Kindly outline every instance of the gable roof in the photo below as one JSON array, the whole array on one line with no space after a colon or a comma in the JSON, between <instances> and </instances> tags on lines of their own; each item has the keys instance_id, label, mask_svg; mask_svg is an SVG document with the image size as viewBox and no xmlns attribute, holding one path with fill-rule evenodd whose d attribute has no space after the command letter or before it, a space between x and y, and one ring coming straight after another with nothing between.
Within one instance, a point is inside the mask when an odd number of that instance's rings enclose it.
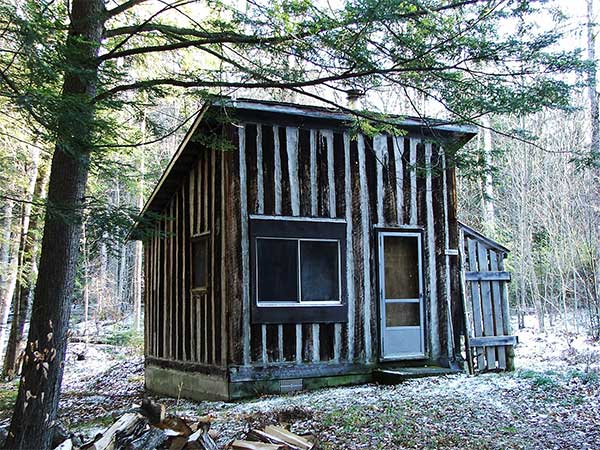
<instances>
[{"instance_id":1,"label":"gable roof","mask_svg":"<svg viewBox=\"0 0 600 450\"><path fill-rule=\"evenodd\" d=\"M233 121L268 122L274 122L302 127L349 129L356 119L356 115L349 110L271 101L246 99L234 99L223 97L215 97L204 104L169 163L140 213L140 218L134 225L128 237L137 239L136 232L142 220L152 213L159 214L181 183L182 176L186 175L197 156L197 147L188 145L209 111L226 111ZM461 146L477 134L477 126L466 125L440 120L393 115L381 115L383 120L407 131L410 135L414 135L451 141Z\"/></svg>"}]
</instances>

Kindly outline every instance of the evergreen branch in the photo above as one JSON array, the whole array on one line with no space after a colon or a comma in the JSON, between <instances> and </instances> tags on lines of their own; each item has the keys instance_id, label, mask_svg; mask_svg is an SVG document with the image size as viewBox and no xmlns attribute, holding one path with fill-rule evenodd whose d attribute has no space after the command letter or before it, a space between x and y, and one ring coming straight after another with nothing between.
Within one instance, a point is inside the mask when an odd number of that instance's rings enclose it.
<instances>
[{"instance_id":1,"label":"evergreen branch","mask_svg":"<svg viewBox=\"0 0 600 450\"><path fill-rule=\"evenodd\" d=\"M23 99L24 96L21 94L16 84L6 75L4 71L0 71L0 80L4 82L10 89L19 99ZM23 101L19 101L19 103L24 106L28 113L41 125L46 128L50 128L48 124L40 117L27 102Z\"/></svg>"},{"instance_id":2,"label":"evergreen branch","mask_svg":"<svg viewBox=\"0 0 600 450\"><path fill-rule=\"evenodd\" d=\"M182 5L189 4L198 0L178 0L172 5L168 4L158 11L152 15L141 24L137 27L139 28L149 23L157 17L170 9L177 8ZM102 55L108 59L108 55L115 53L118 49L122 47L134 36L139 32L137 30L133 30L130 34L120 42L106 54ZM139 0L144 1L146 0Z\"/></svg>"},{"instance_id":3,"label":"evergreen branch","mask_svg":"<svg viewBox=\"0 0 600 450\"><path fill-rule=\"evenodd\" d=\"M128 0L121 4L110 10L106 11L107 18L111 18L116 16L148 0Z\"/></svg>"}]
</instances>

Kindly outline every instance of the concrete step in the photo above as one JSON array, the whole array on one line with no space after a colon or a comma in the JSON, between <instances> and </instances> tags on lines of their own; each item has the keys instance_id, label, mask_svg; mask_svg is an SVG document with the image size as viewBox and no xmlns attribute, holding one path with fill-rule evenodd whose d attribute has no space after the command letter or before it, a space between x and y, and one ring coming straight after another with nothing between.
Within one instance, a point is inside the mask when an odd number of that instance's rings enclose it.
<instances>
[{"instance_id":1,"label":"concrete step","mask_svg":"<svg viewBox=\"0 0 600 450\"><path fill-rule=\"evenodd\" d=\"M462 373L462 370L432 366L426 367L414 367L392 368L383 368L374 370L373 375L374 380L382 384L396 384L411 379L428 377L452 375Z\"/></svg>"}]
</instances>

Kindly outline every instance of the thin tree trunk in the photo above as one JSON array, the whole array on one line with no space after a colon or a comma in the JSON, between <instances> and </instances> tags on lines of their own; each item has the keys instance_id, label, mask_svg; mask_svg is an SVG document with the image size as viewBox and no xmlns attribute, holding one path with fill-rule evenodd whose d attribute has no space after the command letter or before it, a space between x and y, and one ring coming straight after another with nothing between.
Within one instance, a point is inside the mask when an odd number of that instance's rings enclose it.
<instances>
[{"instance_id":1,"label":"thin tree trunk","mask_svg":"<svg viewBox=\"0 0 600 450\"><path fill-rule=\"evenodd\" d=\"M9 337L7 343L3 366L3 375L11 377L19 372L15 366L19 348L23 340L24 328L27 318L35 284L37 259L38 238L32 235L31 231L37 231L41 225L42 213L36 206L37 212L30 213L31 219L27 227L28 229L27 235L23 237L23 247L18 285L14 298L13 311L13 320L11 324ZM48 178L48 169L43 165L38 171L32 198L40 200L44 199Z\"/></svg>"},{"instance_id":2,"label":"thin tree trunk","mask_svg":"<svg viewBox=\"0 0 600 450\"><path fill-rule=\"evenodd\" d=\"M78 214L81 210L89 168L89 155L94 107L90 99L95 96L97 79L97 67L95 63L100 45L105 17L104 0L73 0L71 7L71 20L66 45L70 60L64 76L62 96L65 101L63 108L58 111L56 132L57 139L52 161L48 193L48 198L38 277L32 311L32 315L21 380L5 448L47 450L50 446L56 418L66 350L71 297L73 292L81 231L81 226Z\"/></svg>"},{"instance_id":3,"label":"thin tree trunk","mask_svg":"<svg viewBox=\"0 0 600 450\"><path fill-rule=\"evenodd\" d=\"M87 243L87 239L86 228L85 223L82 228L82 239L83 261L83 269L84 273L83 278L83 291L84 313L84 334L87 344L88 338L88 332L89 310L89 257Z\"/></svg>"},{"instance_id":4,"label":"thin tree trunk","mask_svg":"<svg viewBox=\"0 0 600 450\"><path fill-rule=\"evenodd\" d=\"M142 273L143 243L138 240L134 242L134 265L133 288L134 324L134 328L137 333L141 331L142 316L141 312L142 306ZM138 192L136 198L136 205L139 212L142 211L144 204L144 188L145 164L144 149L142 148L140 155ZM146 142L146 116L144 112L142 123L142 141Z\"/></svg>"},{"instance_id":5,"label":"thin tree trunk","mask_svg":"<svg viewBox=\"0 0 600 450\"><path fill-rule=\"evenodd\" d=\"M0 225L2 232L2 240L0 246L0 327L6 322L1 319L8 316L8 312L10 305L10 299L7 294L11 269L11 242L13 223L13 213L15 201L7 199L4 204L2 215L2 221Z\"/></svg>"},{"instance_id":6,"label":"thin tree trunk","mask_svg":"<svg viewBox=\"0 0 600 450\"><path fill-rule=\"evenodd\" d=\"M485 174L483 178L483 188L482 203L486 231L490 233L494 236L495 228L495 216L494 195L492 169L493 169L493 148L491 128L489 117L484 116L481 121L485 127L483 131L483 153Z\"/></svg>"}]
</instances>

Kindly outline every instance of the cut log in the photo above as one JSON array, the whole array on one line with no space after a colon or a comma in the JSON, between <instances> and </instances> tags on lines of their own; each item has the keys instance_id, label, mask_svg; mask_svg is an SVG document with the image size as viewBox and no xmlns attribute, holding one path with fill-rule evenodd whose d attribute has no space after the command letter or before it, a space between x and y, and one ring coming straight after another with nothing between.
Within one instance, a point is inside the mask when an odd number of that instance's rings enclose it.
<instances>
[{"instance_id":1,"label":"cut log","mask_svg":"<svg viewBox=\"0 0 600 450\"><path fill-rule=\"evenodd\" d=\"M53 450L72 450L73 448L73 443L71 439L69 438L64 441L58 446Z\"/></svg>"},{"instance_id":2,"label":"cut log","mask_svg":"<svg viewBox=\"0 0 600 450\"><path fill-rule=\"evenodd\" d=\"M127 450L153 450L157 448L165 442L168 438L164 431L160 429L151 427L150 430L137 439L132 442L128 445Z\"/></svg>"},{"instance_id":3,"label":"cut log","mask_svg":"<svg viewBox=\"0 0 600 450\"><path fill-rule=\"evenodd\" d=\"M291 447L295 448L299 448L301 450L311 450L313 447L315 445L306 439L291 432L282 427L276 426L266 426L264 432L267 434L281 440L287 444Z\"/></svg>"},{"instance_id":4,"label":"cut log","mask_svg":"<svg viewBox=\"0 0 600 450\"><path fill-rule=\"evenodd\" d=\"M203 450L218 450L217 444L215 442L208 432L204 432L200 429L188 437L187 442L191 443L198 443L200 448ZM192 445L190 445L191 448L196 448ZM186 446L186 450L190 450L187 448Z\"/></svg>"},{"instance_id":5,"label":"cut log","mask_svg":"<svg viewBox=\"0 0 600 450\"><path fill-rule=\"evenodd\" d=\"M291 450L301 450L300 447L290 445L282 439L278 437L268 433L264 431L255 429L250 431L245 438L248 440L261 442L279 445L283 445Z\"/></svg>"},{"instance_id":6,"label":"cut log","mask_svg":"<svg viewBox=\"0 0 600 450\"><path fill-rule=\"evenodd\" d=\"M145 419L140 414L134 413L129 413L124 415L111 426L91 448L94 450L104 450L113 449L117 433L125 433L134 428L141 421Z\"/></svg>"},{"instance_id":7,"label":"cut log","mask_svg":"<svg viewBox=\"0 0 600 450\"><path fill-rule=\"evenodd\" d=\"M236 440L231 444L230 448L234 450L285 450L287 446L283 445L263 443L259 442L254 442L242 440Z\"/></svg>"}]
</instances>

